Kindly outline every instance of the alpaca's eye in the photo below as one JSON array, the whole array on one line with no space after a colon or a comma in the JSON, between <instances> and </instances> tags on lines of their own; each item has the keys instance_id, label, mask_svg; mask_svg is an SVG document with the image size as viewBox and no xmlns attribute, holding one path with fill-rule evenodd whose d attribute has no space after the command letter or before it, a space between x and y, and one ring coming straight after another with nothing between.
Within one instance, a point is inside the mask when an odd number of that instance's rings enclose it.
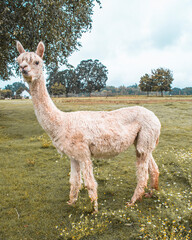
<instances>
[{"instance_id":1,"label":"alpaca's eye","mask_svg":"<svg viewBox=\"0 0 192 240\"><path fill-rule=\"evenodd\" d=\"M35 61L35 65L38 65L39 63L39 61Z\"/></svg>"}]
</instances>

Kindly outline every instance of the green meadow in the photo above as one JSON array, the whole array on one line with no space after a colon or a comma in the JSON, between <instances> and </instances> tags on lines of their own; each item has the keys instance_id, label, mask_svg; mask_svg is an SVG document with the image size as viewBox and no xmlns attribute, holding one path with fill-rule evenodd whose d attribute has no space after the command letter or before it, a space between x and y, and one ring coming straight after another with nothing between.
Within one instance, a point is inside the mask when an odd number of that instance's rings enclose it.
<instances>
[{"instance_id":1,"label":"green meadow","mask_svg":"<svg viewBox=\"0 0 192 240\"><path fill-rule=\"evenodd\" d=\"M136 186L135 150L133 146L125 152L114 158L108 159L93 159L95 177L98 183L99 209L98 214L93 214L89 198L86 190L82 189L77 203L75 207L68 206L70 163L66 155L61 157L51 143L48 137L38 124L34 112L31 100L0 100L0 240L54 240L77 239L101 240L142 239L168 239L175 240L192 239L192 114L192 97L142 97L82 98L55 98L54 102L62 111L101 110L112 110L122 107L140 105L152 110L160 119L162 126L160 141L153 155L160 169L159 190L155 192L152 198L143 198L142 202L138 202L132 207L126 208L125 203L130 200Z\"/></svg>"}]
</instances>

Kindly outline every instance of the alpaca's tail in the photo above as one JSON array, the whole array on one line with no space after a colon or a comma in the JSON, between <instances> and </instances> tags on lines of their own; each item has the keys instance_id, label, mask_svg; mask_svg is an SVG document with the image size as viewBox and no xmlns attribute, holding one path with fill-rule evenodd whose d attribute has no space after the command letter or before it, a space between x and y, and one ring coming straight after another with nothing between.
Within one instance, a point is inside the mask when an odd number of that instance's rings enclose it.
<instances>
[{"instance_id":1,"label":"alpaca's tail","mask_svg":"<svg viewBox=\"0 0 192 240\"><path fill-rule=\"evenodd\" d=\"M156 147L158 145L159 141L159 136L156 141Z\"/></svg>"}]
</instances>

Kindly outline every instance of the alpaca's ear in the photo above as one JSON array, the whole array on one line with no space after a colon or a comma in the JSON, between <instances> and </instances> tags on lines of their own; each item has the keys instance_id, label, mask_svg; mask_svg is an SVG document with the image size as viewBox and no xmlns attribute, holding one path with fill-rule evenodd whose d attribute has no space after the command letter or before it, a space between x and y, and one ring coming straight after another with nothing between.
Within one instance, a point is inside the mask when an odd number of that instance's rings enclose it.
<instances>
[{"instance_id":1,"label":"alpaca's ear","mask_svg":"<svg viewBox=\"0 0 192 240\"><path fill-rule=\"evenodd\" d=\"M42 58L43 58L45 47L42 41L40 42L39 43L37 47L36 54Z\"/></svg>"},{"instance_id":2,"label":"alpaca's ear","mask_svg":"<svg viewBox=\"0 0 192 240\"><path fill-rule=\"evenodd\" d=\"M19 41L16 41L16 45L17 49L20 54L24 53L25 51L22 45Z\"/></svg>"}]
</instances>

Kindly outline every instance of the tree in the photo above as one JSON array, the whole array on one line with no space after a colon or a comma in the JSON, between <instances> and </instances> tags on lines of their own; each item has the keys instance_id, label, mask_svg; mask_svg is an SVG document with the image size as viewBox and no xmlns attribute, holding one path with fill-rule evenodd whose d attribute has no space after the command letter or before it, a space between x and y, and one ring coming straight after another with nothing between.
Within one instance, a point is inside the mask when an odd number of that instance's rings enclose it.
<instances>
[{"instance_id":1,"label":"tree","mask_svg":"<svg viewBox=\"0 0 192 240\"><path fill-rule=\"evenodd\" d=\"M119 89L119 94L122 95L127 95L128 93L127 92L127 88L124 86L120 86Z\"/></svg>"},{"instance_id":2,"label":"tree","mask_svg":"<svg viewBox=\"0 0 192 240\"><path fill-rule=\"evenodd\" d=\"M129 86L127 88L127 94L132 95L140 95L141 93L139 86L137 84L133 84L135 85Z\"/></svg>"},{"instance_id":3,"label":"tree","mask_svg":"<svg viewBox=\"0 0 192 240\"><path fill-rule=\"evenodd\" d=\"M107 68L98 60L94 60L88 59L90 60L84 60L80 62L80 63L75 70L77 78L78 79L79 79L82 85L83 91L89 93L89 95L94 91L99 91L106 86L106 82L108 78L107 76L108 72Z\"/></svg>"},{"instance_id":4,"label":"tree","mask_svg":"<svg viewBox=\"0 0 192 240\"><path fill-rule=\"evenodd\" d=\"M16 95L20 95L25 89L26 88L20 87L18 90L17 88Z\"/></svg>"},{"instance_id":5,"label":"tree","mask_svg":"<svg viewBox=\"0 0 192 240\"><path fill-rule=\"evenodd\" d=\"M182 89L178 88L177 88L176 87L172 89L171 92L172 95L182 95Z\"/></svg>"},{"instance_id":6,"label":"tree","mask_svg":"<svg viewBox=\"0 0 192 240\"><path fill-rule=\"evenodd\" d=\"M146 91L148 96L150 91L157 91L161 92L161 96L163 96L163 91L171 91L171 86L173 79L174 81L172 72L168 69L161 68L157 68L159 69L151 70L151 76L150 76L147 74L146 74L142 77L141 77L139 86L142 91Z\"/></svg>"},{"instance_id":7,"label":"tree","mask_svg":"<svg viewBox=\"0 0 192 240\"><path fill-rule=\"evenodd\" d=\"M184 95L192 95L192 87L187 87L185 88L182 89Z\"/></svg>"},{"instance_id":8,"label":"tree","mask_svg":"<svg viewBox=\"0 0 192 240\"><path fill-rule=\"evenodd\" d=\"M65 91L67 98L69 93L80 93L81 89L81 85L80 80L77 79L75 71L71 65L71 68L63 71L57 71L57 69L50 73L48 80L48 82L47 86L50 93L52 93L52 87L55 83L62 84L64 87L65 85Z\"/></svg>"},{"instance_id":9,"label":"tree","mask_svg":"<svg viewBox=\"0 0 192 240\"><path fill-rule=\"evenodd\" d=\"M51 90L53 95L61 95L65 94L66 90L65 86L60 83L58 83L56 82L55 84L51 86Z\"/></svg>"},{"instance_id":10,"label":"tree","mask_svg":"<svg viewBox=\"0 0 192 240\"><path fill-rule=\"evenodd\" d=\"M23 88L21 89L29 91L27 87L26 87L24 83L18 82L13 83L12 85L8 84L9 85L5 86L5 89L9 90L8 89L12 91L14 95L14 92L17 92L18 89Z\"/></svg>"},{"instance_id":11,"label":"tree","mask_svg":"<svg viewBox=\"0 0 192 240\"><path fill-rule=\"evenodd\" d=\"M159 68L155 70L150 71L152 72L152 78L151 76L154 85L153 86L153 90L161 92L161 96L163 96L163 91L171 91L171 85L174 79L173 80L173 75L171 71L169 69Z\"/></svg>"},{"instance_id":12,"label":"tree","mask_svg":"<svg viewBox=\"0 0 192 240\"><path fill-rule=\"evenodd\" d=\"M15 40L21 41L24 46L28 46L31 50L35 50L37 43L42 39L46 47L45 59L45 63L48 70L52 69L60 64L66 64L66 58L81 46L79 40L83 33L91 29L92 23L93 8L96 1L100 6L100 0L31 0L27 1L21 0L6 0L0 2L0 24L1 28L0 37L0 78L3 80L8 80L11 75L13 75L15 69L17 69L15 61L17 54L15 48Z\"/></svg>"},{"instance_id":13,"label":"tree","mask_svg":"<svg viewBox=\"0 0 192 240\"><path fill-rule=\"evenodd\" d=\"M109 91L113 93L116 93L116 87L112 86L106 86L104 89L104 90Z\"/></svg>"},{"instance_id":14,"label":"tree","mask_svg":"<svg viewBox=\"0 0 192 240\"><path fill-rule=\"evenodd\" d=\"M53 70L49 72L49 75L46 81L47 81L47 84L46 85L49 92L49 93L53 93L51 92L51 88L55 83L56 81L57 83L56 78L57 74L59 70L58 66L56 66L56 67L52 69Z\"/></svg>"},{"instance_id":15,"label":"tree","mask_svg":"<svg viewBox=\"0 0 192 240\"><path fill-rule=\"evenodd\" d=\"M9 90L3 89L5 90L0 90L0 99L3 98L11 98L12 94L12 91L8 89Z\"/></svg>"},{"instance_id":16,"label":"tree","mask_svg":"<svg viewBox=\"0 0 192 240\"><path fill-rule=\"evenodd\" d=\"M153 84L154 86L153 81L153 79L147 74L145 74L145 75L141 77L140 81L139 86L141 90L142 91L147 92L147 96L149 95L149 91L150 93L153 89Z\"/></svg>"}]
</instances>

